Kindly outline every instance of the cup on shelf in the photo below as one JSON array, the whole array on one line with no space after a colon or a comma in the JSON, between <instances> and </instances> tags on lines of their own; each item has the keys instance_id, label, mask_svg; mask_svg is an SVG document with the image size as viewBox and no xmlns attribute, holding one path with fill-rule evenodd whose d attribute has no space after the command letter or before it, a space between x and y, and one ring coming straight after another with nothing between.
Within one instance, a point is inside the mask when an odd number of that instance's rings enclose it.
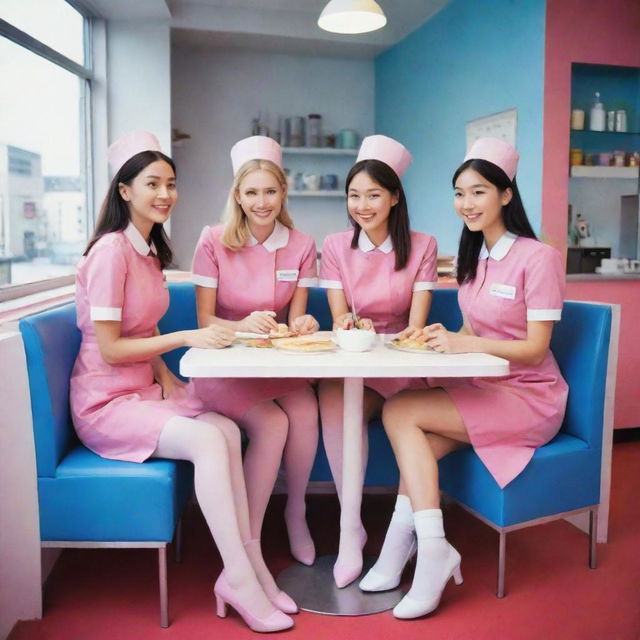
<instances>
[{"instance_id":1,"label":"cup on shelf","mask_svg":"<svg viewBox=\"0 0 640 640\"><path fill-rule=\"evenodd\" d=\"M573 166L578 166L583 164L584 155L582 149L572 148L570 151L570 164Z\"/></svg>"},{"instance_id":2,"label":"cup on shelf","mask_svg":"<svg viewBox=\"0 0 640 640\"><path fill-rule=\"evenodd\" d=\"M609 166L611 163L612 158L612 154L604 152L599 154L599 165L602 166Z\"/></svg>"},{"instance_id":3,"label":"cup on shelf","mask_svg":"<svg viewBox=\"0 0 640 640\"><path fill-rule=\"evenodd\" d=\"M296 190L300 191L304 189L305 188L305 184L303 178L303 173L299 172L295 174L293 182L294 188Z\"/></svg>"},{"instance_id":4,"label":"cup on shelf","mask_svg":"<svg viewBox=\"0 0 640 640\"><path fill-rule=\"evenodd\" d=\"M319 190L321 182L321 176L317 174L304 174L303 181L305 189L312 191L316 191Z\"/></svg>"},{"instance_id":5,"label":"cup on shelf","mask_svg":"<svg viewBox=\"0 0 640 640\"><path fill-rule=\"evenodd\" d=\"M343 149L357 149L359 145L359 134L355 130L351 129L343 129L338 132L337 138L337 147Z\"/></svg>"},{"instance_id":6,"label":"cup on shelf","mask_svg":"<svg viewBox=\"0 0 640 640\"><path fill-rule=\"evenodd\" d=\"M571 112L571 129L576 130L584 130L585 114L584 110L580 109L573 109Z\"/></svg>"},{"instance_id":7,"label":"cup on shelf","mask_svg":"<svg viewBox=\"0 0 640 640\"><path fill-rule=\"evenodd\" d=\"M323 190L336 190L338 187L338 176L335 174L325 174L321 176L320 187Z\"/></svg>"}]
</instances>

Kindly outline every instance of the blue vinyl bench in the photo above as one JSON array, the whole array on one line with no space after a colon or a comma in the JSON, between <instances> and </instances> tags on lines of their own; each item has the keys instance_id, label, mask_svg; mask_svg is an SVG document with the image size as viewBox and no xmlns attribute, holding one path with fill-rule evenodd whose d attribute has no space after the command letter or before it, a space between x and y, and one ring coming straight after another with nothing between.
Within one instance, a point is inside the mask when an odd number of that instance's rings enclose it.
<instances>
[{"instance_id":1,"label":"blue vinyl bench","mask_svg":"<svg viewBox=\"0 0 640 640\"><path fill-rule=\"evenodd\" d=\"M152 460L139 464L102 459L79 444L71 423L68 402L69 378L81 338L75 324L75 305L70 304L25 318L20 323L26 350L32 401L37 464L42 546L146 546L159 548L161 604L161 625L168 625L166 586L166 544L172 540L184 505L192 489L192 473L190 464L165 460ZM561 320L554 329L552 349L570 388L567 412L560 432L551 442L537 450L528 468L504 489L500 489L471 448L455 452L440 461L442 491L500 533L498 595L504 595L505 535L511 530L582 512L590 513L590 565L595 566L596 515L601 500L608 504L608 495L601 495L601 461L603 457L603 428L605 421L605 390L614 382L617 341L617 306L566 301ZM365 480L366 485L397 485L398 473L395 458L379 420L370 426L370 458ZM169 283L170 308L158 326L163 333L197 326L194 288L190 282ZM455 331L462 323L455 289L436 290L428 322L440 322ZM311 288L308 309L319 321L322 329L331 329L331 318L324 289ZM310 480L332 481L324 449L320 445ZM177 374L179 360L184 350L178 349L164 356L168 366Z\"/></svg>"}]
</instances>

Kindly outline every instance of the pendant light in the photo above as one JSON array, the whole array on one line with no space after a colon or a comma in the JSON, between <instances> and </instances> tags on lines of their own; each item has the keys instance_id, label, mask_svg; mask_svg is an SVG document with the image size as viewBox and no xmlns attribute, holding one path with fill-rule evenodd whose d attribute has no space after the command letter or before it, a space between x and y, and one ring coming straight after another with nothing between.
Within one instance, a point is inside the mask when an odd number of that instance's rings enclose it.
<instances>
[{"instance_id":1,"label":"pendant light","mask_svg":"<svg viewBox=\"0 0 640 640\"><path fill-rule=\"evenodd\" d=\"M331 0L324 8L318 20L318 26L324 30L336 33L347 34L359 34L374 31L385 26L387 21L381 7L373 0Z\"/></svg>"}]
</instances>

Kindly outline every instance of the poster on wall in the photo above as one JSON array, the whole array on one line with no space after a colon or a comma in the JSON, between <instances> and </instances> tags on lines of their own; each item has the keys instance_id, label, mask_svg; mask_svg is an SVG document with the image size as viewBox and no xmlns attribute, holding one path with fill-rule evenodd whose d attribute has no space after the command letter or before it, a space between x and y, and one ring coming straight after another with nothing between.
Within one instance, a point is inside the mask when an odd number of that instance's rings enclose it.
<instances>
[{"instance_id":1,"label":"poster on wall","mask_svg":"<svg viewBox=\"0 0 640 640\"><path fill-rule=\"evenodd\" d=\"M494 137L505 141L514 146L516 146L517 109L513 108L505 111L468 121L466 124L466 142L468 150L477 139L484 137Z\"/></svg>"}]
</instances>

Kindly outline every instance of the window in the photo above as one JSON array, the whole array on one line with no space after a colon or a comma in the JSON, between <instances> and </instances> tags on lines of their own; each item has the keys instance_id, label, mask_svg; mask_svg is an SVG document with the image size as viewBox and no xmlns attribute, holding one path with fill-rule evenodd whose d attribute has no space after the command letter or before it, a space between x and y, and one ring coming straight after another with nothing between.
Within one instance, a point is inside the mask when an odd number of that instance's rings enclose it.
<instances>
[{"instance_id":1,"label":"window","mask_svg":"<svg viewBox=\"0 0 640 640\"><path fill-rule=\"evenodd\" d=\"M74 3L61 0L3 0L0 9L0 300L26 293L25 285L39 281L47 281L43 286L72 281L76 263L85 247L93 218L88 209L90 186L88 121L91 74L88 40L88 18L77 10Z\"/></svg>"}]
</instances>

